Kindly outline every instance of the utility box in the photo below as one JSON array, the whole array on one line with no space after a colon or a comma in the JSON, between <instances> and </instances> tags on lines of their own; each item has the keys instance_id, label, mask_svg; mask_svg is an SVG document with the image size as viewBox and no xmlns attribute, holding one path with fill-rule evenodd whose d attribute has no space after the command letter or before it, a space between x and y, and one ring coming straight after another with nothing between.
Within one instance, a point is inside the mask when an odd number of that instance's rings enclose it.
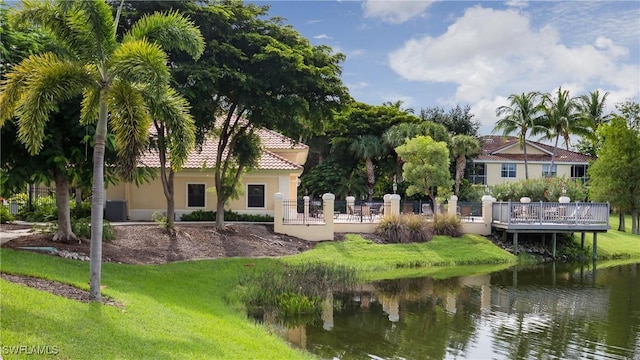
<instances>
[{"instance_id":1,"label":"utility box","mask_svg":"<svg viewBox=\"0 0 640 360\"><path fill-rule=\"evenodd\" d=\"M104 217L107 220L112 222L127 221L127 202L124 200L108 200L106 203Z\"/></svg>"}]
</instances>

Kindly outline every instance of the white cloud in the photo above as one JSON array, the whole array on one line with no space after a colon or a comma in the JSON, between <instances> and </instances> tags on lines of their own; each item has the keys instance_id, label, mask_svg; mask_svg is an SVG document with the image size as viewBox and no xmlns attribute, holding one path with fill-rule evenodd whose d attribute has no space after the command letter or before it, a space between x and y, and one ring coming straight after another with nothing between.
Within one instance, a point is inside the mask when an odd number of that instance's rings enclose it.
<instances>
[{"instance_id":1,"label":"white cloud","mask_svg":"<svg viewBox=\"0 0 640 360\"><path fill-rule=\"evenodd\" d=\"M602 35L585 43L568 46L561 42L561 35L556 28L548 25L536 29L532 27L529 16L516 9L496 10L477 6L469 9L448 28L446 32L436 37L426 36L409 40L400 48L389 54L389 64L394 71L405 79L417 81L452 83L457 86L452 102L472 104L472 109L480 121L495 121L495 107L502 105L495 101L512 93L535 91L552 91L562 84L569 89L573 95L583 94L597 87L605 88L617 99L622 94L637 98L639 91L640 66L635 62L623 64L630 51L610 38Z\"/></svg>"},{"instance_id":2,"label":"white cloud","mask_svg":"<svg viewBox=\"0 0 640 360\"><path fill-rule=\"evenodd\" d=\"M385 22L397 24L402 23L416 16L421 16L424 12L434 1L427 1L421 0L417 1L405 0L366 0L361 4L364 11L364 16L368 18L379 18Z\"/></svg>"},{"instance_id":3,"label":"white cloud","mask_svg":"<svg viewBox=\"0 0 640 360\"><path fill-rule=\"evenodd\" d=\"M528 7L528 1L526 0L509 0L505 2L505 5L516 8L524 8Z\"/></svg>"},{"instance_id":4,"label":"white cloud","mask_svg":"<svg viewBox=\"0 0 640 360\"><path fill-rule=\"evenodd\" d=\"M325 34L319 34L321 35L317 35L312 38L316 39L331 39L333 38Z\"/></svg>"}]
</instances>

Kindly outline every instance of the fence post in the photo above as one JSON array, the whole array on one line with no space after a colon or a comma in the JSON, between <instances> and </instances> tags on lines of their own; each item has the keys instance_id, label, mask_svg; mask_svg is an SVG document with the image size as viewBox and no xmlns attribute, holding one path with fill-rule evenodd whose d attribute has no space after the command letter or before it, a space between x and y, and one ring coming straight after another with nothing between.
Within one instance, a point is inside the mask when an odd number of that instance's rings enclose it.
<instances>
[{"instance_id":1,"label":"fence post","mask_svg":"<svg viewBox=\"0 0 640 360\"><path fill-rule=\"evenodd\" d=\"M451 196L448 201L448 214L453 217L457 216L457 207L458 197L455 195L451 195Z\"/></svg>"},{"instance_id":2,"label":"fence post","mask_svg":"<svg viewBox=\"0 0 640 360\"><path fill-rule=\"evenodd\" d=\"M493 218L493 204L496 200L496 199L489 195L484 195L481 200L482 200L482 215L483 223L490 228Z\"/></svg>"},{"instance_id":3,"label":"fence post","mask_svg":"<svg viewBox=\"0 0 640 360\"><path fill-rule=\"evenodd\" d=\"M333 233L334 223L334 213L335 195L331 193L326 193L322 195L323 203L323 214L324 218L325 226L327 226L331 233Z\"/></svg>"},{"instance_id":4,"label":"fence post","mask_svg":"<svg viewBox=\"0 0 640 360\"><path fill-rule=\"evenodd\" d=\"M391 194L385 194L383 197L383 208L384 206L383 212L384 216L390 215L391 213Z\"/></svg>"},{"instance_id":5,"label":"fence post","mask_svg":"<svg viewBox=\"0 0 640 360\"><path fill-rule=\"evenodd\" d=\"M284 233L283 228L283 205L284 195L278 192L274 194L274 233Z\"/></svg>"},{"instance_id":6,"label":"fence post","mask_svg":"<svg viewBox=\"0 0 640 360\"><path fill-rule=\"evenodd\" d=\"M400 214L400 195L396 194L393 194L390 196L391 208L390 214L399 216Z\"/></svg>"},{"instance_id":7,"label":"fence post","mask_svg":"<svg viewBox=\"0 0 640 360\"><path fill-rule=\"evenodd\" d=\"M303 220L304 223L308 223L309 219L309 211L310 197L308 196L304 196L303 199L304 200L303 213L304 213Z\"/></svg>"}]
</instances>

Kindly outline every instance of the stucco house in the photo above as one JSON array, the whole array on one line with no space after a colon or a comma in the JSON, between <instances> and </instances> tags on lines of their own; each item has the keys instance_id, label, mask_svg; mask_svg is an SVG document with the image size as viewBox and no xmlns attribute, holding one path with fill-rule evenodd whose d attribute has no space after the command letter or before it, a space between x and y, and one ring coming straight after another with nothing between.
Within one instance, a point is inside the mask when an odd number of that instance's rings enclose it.
<instances>
[{"instance_id":1,"label":"stucco house","mask_svg":"<svg viewBox=\"0 0 640 360\"><path fill-rule=\"evenodd\" d=\"M274 209L273 193L280 192L292 199L296 199L298 180L303 171L303 166L306 161L309 149L307 145L295 142L291 139L275 131L260 128L257 132L262 142L263 150L257 169L243 175L241 180L244 193L236 200L231 200L225 208L240 213L273 215ZM176 173L174 183L176 215L175 220L179 221L182 214L189 213L196 210L216 210L216 193L207 189L214 188L214 175L212 166L215 162L217 150L217 138L208 138L200 149L194 150L180 171ZM122 182L115 186L111 185L106 189L107 209L106 213L109 214L109 208L118 205L126 215L127 220L149 221L155 211L166 211L166 200L162 188L161 180L158 178L149 183L137 186L133 183ZM144 154L140 163L148 167L160 169L158 153L154 151Z\"/></svg>"},{"instance_id":2,"label":"stucco house","mask_svg":"<svg viewBox=\"0 0 640 360\"><path fill-rule=\"evenodd\" d=\"M524 151L520 146L516 137L507 137L490 135L479 137L482 144L482 152L473 160L472 169L466 177L474 184L489 186L525 179L525 172ZM564 176L584 183L587 179L587 168L590 161L595 160L593 157L558 147L553 167L551 171L552 176ZM546 177L548 173L554 148L546 144L527 140L525 144L527 151L529 179Z\"/></svg>"}]
</instances>

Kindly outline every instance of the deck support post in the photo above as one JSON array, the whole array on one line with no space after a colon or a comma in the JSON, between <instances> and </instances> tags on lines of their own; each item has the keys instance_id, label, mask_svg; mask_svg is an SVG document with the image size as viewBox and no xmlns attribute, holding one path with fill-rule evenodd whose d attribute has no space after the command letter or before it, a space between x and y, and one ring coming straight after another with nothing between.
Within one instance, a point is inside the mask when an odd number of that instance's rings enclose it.
<instances>
[{"instance_id":1,"label":"deck support post","mask_svg":"<svg viewBox=\"0 0 640 360\"><path fill-rule=\"evenodd\" d=\"M552 233L552 255L554 259L556 258L557 250L557 233L553 232L555 233Z\"/></svg>"},{"instance_id":2,"label":"deck support post","mask_svg":"<svg viewBox=\"0 0 640 360\"><path fill-rule=\"evenodd\" d=\"M597 234L595 231L593 234L593 259L594 261L597 260Z\"/></svg>"},{"instance_id":3,"label":"deck support post","mask_svg":"<svg viewBox=\"0 0 640 360\"><path fill-rule=\"evenodd\" d=\"M518 255L518 233L514 231L513 236L514 254Z\"/></svg>"},{"instance_id":4,"label":"deck support post","mask_svg":"<svg viewBox=\"0 0 640 360\"><path fill-rule=\"evenodd\" d=\"M585 236L585 232L583 232L585 231L581 232L581 249L584 249Z\"/></svg>"}]
</instances>

